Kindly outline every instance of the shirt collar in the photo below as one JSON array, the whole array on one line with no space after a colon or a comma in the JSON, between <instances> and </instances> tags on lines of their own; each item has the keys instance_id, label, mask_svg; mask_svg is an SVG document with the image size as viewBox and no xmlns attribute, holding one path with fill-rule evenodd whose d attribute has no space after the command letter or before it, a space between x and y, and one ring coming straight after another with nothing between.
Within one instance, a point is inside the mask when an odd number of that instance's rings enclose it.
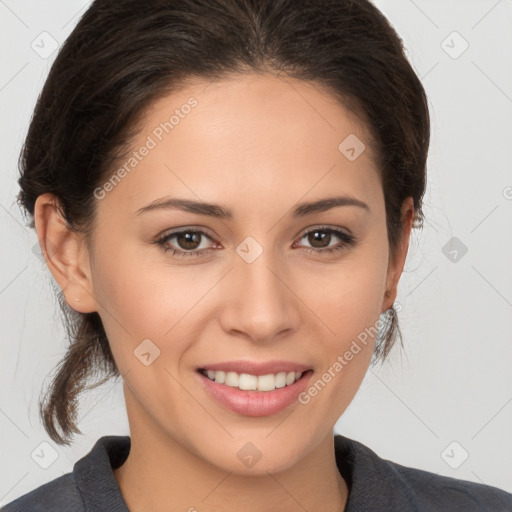
<instances>
[{"instance_id":1,"label":"shirt collar","mask_svg":"<svg viewBox=\"0 0 512 512\"><path fill-rule=\"evenodd\" d=\"M73 470L75 481L85 505L86 512L103 512L107 510L111 512L129 512L114 474L112 470L122 465L128 456L131 444L129 436L104 436L98 440L90 452L84 457L75 463Z\"/></svg>"},{"instance_id":2,"label":"shirt collar","mask_svg":"<svg viewBox=\"0 0 512 512\"><path fill-rule=\"evenodd\" d=\"M416 505L415 494L409 483L399 471L400 465L381 458L369 448L361 443L340 435L335 435L334 439L336 463L341 474L350 490L345 512L382 512L382 510L419 510Z\"/></svg>"}]
</instances>

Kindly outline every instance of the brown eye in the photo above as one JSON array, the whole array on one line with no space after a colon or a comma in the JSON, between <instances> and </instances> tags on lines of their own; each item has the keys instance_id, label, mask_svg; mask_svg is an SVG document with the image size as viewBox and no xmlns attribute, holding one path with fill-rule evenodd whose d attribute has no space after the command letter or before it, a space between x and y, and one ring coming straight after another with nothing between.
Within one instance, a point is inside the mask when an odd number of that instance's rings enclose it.
<instances>
[{"instance_id":1,"label":"brown eye","mask_svg":"<svg viewBox=\"0 0 512 512\"><path fill-rule=\"evenodd\" d=\"M179 248L187 250L192 250L197 249L198 245L200 245L201 240L203 236L202 234L197 232L191 231L185 231L174 234Z\"/></svg>"},{"instance_id":2,"label":"brown eye","mask_svg":"<svg viewBox=\"0 0 512 512\"><path fill-rule=\"evenodd\" d=\"M306 240L309 245L303 248L307 251L306 252L315 254L330 253L347 248L349 246L356 245L356 237L343 231L331 228L321 227L306 232L301 238ZM333 241L340 240L337 244L333 245L330 243Z\"/></svg>"},{"instance_id":3,"label":"brown eye","mask_svg":"<svg viewBox=\"0 0 512 512\"><path fill-rule=\"evenodd\" d=\"M320 230L310 231L307 235L308 241L314 248L324 248L328 246L330 242L332 234L325 231Z\"/></svg>"},{"instance_id":4,"label":"brown eye","mask_svg":"<svg viewBox=\"0 0 512 512\"><path fill-rule=\"evenodd\" d=\"M212 241L212 239L206 232L199 230L188 229L186 230L176 231L165 235L156 241L157 245L163 248L164 252L171 251L172 254L179 257L184 256L201 256L209 252L213 248L217 248L214 243L212 248L210 242L210 247L201 247L203 241Z\"/></svg>"}]
</instances>

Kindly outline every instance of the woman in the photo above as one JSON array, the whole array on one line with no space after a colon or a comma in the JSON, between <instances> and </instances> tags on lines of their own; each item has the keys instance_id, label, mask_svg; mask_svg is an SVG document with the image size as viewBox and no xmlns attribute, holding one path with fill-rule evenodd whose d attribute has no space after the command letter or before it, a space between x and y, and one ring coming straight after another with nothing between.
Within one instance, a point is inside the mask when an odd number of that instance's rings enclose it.
<instances>
[{"instance_id":1,"label":"woman","mask_svg":"<svg viewBox=\"0 0 512 512\"><path fill-rule=\"evenodd\" d=\"M10 503L4 511L289 510L356 511L365 510L512 510L512 495L495 488L448 478L385 461L360 443L332 433L334 424L351 402L371 362L385 359L399 333L394 305L412 228L421 223L430 119L424 90L403 53L401 42L382 14L368 1L330 0L95 0L61 49L39 98L22 154L21 203L32 217L47 264L61 290L72 341L41 409L44 426L54 442L67 444L76 432L76 400L93 375L122 378L131 436L105 436L69 473Z\"/></svg>"}]
</instances>

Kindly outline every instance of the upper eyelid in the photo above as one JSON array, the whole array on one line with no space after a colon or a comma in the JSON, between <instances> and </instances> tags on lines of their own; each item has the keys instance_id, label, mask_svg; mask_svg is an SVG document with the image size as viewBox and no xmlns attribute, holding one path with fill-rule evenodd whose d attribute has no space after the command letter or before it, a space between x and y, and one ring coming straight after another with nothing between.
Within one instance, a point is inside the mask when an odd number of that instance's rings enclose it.
<instances>
[{"instance_id":1,"label":"upper eyelid","mask_svg":"<svg viewBox=\"0 0 512 512\"><path fill-rule=\"evenodd\" d=\"M314 225L311 227L305 228L299 232L298 237L299 235L301 239L305 235L311 232L316 230L321 231L327 231L343 233L347 236L355 238L355 237L350 229L337 226L319 225Z\"/></svg>"},{"instance_id":2,"label":"upper eyelid","mask_svg":"<svg viewBox=\"0 0 512 512\"><path fill-rule=\"evenodd\" d=\"M176 228L164 231L162 234L158 235L157 238L158 239L166 238L180 233L187 232L199 232L209 237L213 240L216 237L209 233L209 228L191 226L191 227L185 226L187 227Z\"/></svg>"}]
</instances>

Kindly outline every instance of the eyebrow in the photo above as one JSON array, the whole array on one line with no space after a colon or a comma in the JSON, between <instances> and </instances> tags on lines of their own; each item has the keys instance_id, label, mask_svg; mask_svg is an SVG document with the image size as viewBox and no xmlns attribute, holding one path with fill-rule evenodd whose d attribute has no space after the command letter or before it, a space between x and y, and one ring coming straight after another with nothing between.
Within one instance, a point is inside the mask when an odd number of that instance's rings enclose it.
<instances>
[{"instance_id":1,"label":"eyebrow","mask_svg":"<svg viewBox=\"0 0 512 512\"><path fill-rule=\"evenodd\" d=\"M230 209L214 204L184 199L164 197L156 200L137 210L136 214L139 215L146 212L161 209L179 209L191 213L223 219L233 219L234 215ZM355 206L370 211L369 206L364 202L353 197L345 196L334 196L336 197L327 198L312 202L298 204L292 212L292 218L300 218L315 213L324 212L336 207L347 206Z\"/></svg>"}]
</instances>

